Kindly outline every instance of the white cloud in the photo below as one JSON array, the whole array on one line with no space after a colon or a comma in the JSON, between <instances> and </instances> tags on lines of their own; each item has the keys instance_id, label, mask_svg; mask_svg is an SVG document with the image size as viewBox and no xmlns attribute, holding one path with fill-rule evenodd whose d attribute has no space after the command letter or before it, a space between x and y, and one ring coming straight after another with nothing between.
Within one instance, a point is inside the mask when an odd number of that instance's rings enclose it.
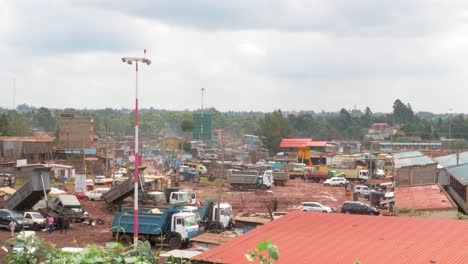
<instances>
[{"instance_id":1,"label":"white cloud","mask_svg":"<svg viewBox=\"0 0 468 264\"><path fill-rule=\"evenodd\" d=\"M343 107L364 109L368 105L374 112L390 111L394 100L398 98L410 103L415 110L443 112L450 106L459 112L468 111L464 101L466 94L468 47L467 32L468 4L464 1L406 1L403 6L391 1L291 1L136 1L49 1L47 5L36 1L0 1L0 92L0 106L10 106L12 95L11 74L17 79L17 103L28 103L36 106L101 108L106 107L133 107L135 78L134 68L120 62L120 57L141 55L144 48L148 49L148 55L153 61L152 65L140 68L140 106L173 109L198 109L201 104L201 87L206 88L205 100L206 106L224 110L254 110L269 111L280 108L286 110L338 110Z\"/></svg>"}]
</instances>

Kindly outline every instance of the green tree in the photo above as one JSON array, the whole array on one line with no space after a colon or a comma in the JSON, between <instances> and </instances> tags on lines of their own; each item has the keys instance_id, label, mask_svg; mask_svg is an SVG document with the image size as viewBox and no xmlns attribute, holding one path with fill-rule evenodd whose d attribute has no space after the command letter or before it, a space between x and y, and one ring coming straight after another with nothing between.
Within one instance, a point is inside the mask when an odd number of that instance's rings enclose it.
<instances>
[{"instance_id":1,"label":"green tree","mask_svg":"<svg viewBox=\"0 0 468 264\"><path fill-rule=\"evenodd\" d=\"M289 135L289 127L288 120L283 117L281 110L277 110L273 112L265 114L263 118L259 120L259 126L257 131L257 135L261 137L264 144L272 155L278 152L281 139Z\"/></svg>"},{"instance_id":2,"label":"green tree","mask_svg":"<svg viewBox=\"0 0 468 264\"><path fill-rule=\"evenodd\" d=\"M397 124L406 124L410 122L414 121L415 116L410 104L405 105L400 99L398 99L394 102L393 107L393 115L394 119Z\"/></svg>"},{"instance_id":3,"label":"green tree","mask_svg":"<svg viewBox=\"0 0 468 264\"><path fill-rule=\"evenodd\" d=\"M35 112L34 113L32 117L34 126L37 127L41 127L46 131L53 131L55 130L56 122L55 118L54 118L49 110L50 109L44 108L46 107L41 107Z\"/></svg>"}]
</instances>

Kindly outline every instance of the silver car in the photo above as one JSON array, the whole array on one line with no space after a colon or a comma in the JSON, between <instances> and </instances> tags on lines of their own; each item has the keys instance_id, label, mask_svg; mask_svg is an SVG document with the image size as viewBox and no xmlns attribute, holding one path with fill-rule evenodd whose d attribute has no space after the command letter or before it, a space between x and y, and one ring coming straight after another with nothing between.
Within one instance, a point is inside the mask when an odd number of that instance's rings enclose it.
<instances>
[{"instance_id":1,"label":"silver car","mask_svg":"<svg viewBox=\"0 0 468 264\"><path fill-rule=\"evenodd\" d=\"M301 210L303 211L314 212L318 212L329 213L333 212L333 209L320 203L316 202L303 202L302 205Z\"/></svg>"}]
</instances>

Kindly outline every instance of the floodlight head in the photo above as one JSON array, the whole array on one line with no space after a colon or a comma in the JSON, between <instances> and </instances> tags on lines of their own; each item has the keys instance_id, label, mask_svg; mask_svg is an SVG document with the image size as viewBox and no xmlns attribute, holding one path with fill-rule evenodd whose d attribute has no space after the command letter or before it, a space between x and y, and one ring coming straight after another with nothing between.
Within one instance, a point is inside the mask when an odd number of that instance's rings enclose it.
<instances>
[{"instance_id":1,"label":"floodlight head","mask_svg":"<svg viewBox=\"0 0 468 264\"><path fill-rule=\"evenodd\" d=\"M132 61L130 59L129 61L128 59L127 64L132 65Z\"/></svg>"},{"instance_id":2,"label":"floodlight head","mask_svg":"<svg viewBox=\"0 0 468 264\"><path fill-rule=\"evenodd\" d=\"M121 62L125 63L126 62L126 58L124 57L120 59L123 61Z\"/></svg>"}]
</instances>

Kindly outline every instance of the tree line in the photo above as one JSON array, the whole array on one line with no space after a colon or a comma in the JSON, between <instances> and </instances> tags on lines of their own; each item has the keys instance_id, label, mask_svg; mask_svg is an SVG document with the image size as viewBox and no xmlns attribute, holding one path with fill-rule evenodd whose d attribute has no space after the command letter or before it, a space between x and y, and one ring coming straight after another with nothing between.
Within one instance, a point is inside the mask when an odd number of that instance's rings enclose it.
<instances>
[{"instance_id":1,"label":"tree line","mask_svg":"<svg viewBox=\"0 0 468 264\"><path fill-rule=\"evenodd\" d=\"M368 106L363 110L356 109L348 110L344 108L337 112L323 112L305 111L292 113L284 112L279 109L269 113L255 112L221 112L213 108L204 111L212 115L214 129L224 129L227 134L234 138L240 139L243 134L255 134L261 137L264 144L272 153L278 152L280 138L287 137L298 137L311 138L315 140L355 140L362 141L372 123L387 123L393 126L399 125L402 133L393 138L394 141L405 140L403 136L418 136L425 140L435 140L444 137L448 137L449 125L452 138L468 139L468 120L462 115L451 116L447 114L435 114L427 112L415 113L410 104L397 99L393 105L393 111L389 113L373 113ZM102 137L106 135L120 136L133 135L134 131L134 119L133 110L129 109L50 109L43 107L37 108L26 105L19 105L16 110L0 109L0 135L7 136L23 136L32 135L32 129L56 132L58 119L62 113L73 113L77 115L93 118L97 135ZM140 110L139 123L140 136L156 136L162 133L177 136L187 137L187 130L183 124L187 127L187 121L192 119L193 111L172 111L149 108Z\"/></svg>"}]
</instances>

